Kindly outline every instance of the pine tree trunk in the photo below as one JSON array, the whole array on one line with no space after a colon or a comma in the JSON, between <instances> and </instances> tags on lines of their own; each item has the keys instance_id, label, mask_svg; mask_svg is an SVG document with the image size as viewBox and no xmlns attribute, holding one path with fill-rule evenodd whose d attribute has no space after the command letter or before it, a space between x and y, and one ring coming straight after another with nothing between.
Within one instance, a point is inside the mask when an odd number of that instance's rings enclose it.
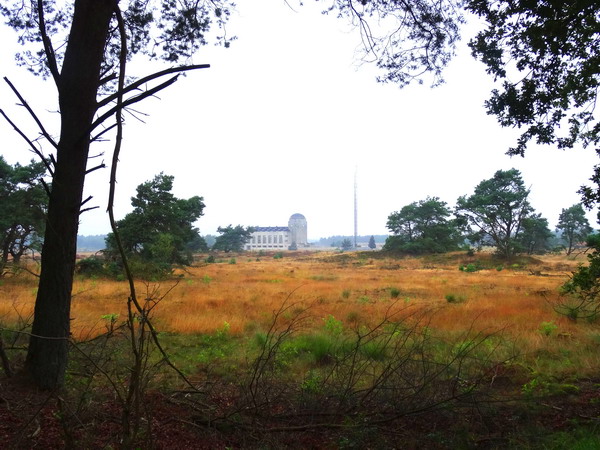
<instances>
[{"instance_id":1,"label":"pine tree trunk","mask_svg":"<svg viewBox=\"0 0 600 450\"><path fill-rule=\"evenodd\" d=\"M117 0L77 0L61 73L57 83L58 87L61 118L61 133L57 152L56 163L48 207L48 214L42 254L42 264L31 337L26 362L26 369L37 386L43 389L56 389L63 384L67 364L70 330L71 293L76 254L76 244L80 210L90 141L90 128L96 109L96 99L110 20Z\"/></svg>"}]
</instances>

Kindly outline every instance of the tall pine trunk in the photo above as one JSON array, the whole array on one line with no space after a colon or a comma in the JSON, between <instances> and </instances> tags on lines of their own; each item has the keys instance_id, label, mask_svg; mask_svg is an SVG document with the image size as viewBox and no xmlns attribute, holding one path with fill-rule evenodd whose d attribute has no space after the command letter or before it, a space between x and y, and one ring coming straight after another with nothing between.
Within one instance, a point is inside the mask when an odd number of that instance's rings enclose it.
<instances>
[{"instance_id":1,"label":"tall pine trunk","mask_svg":"<svg viewBox=\"0 0 600 450\"><path fill-rule=\"evenodd\" d=\"M90 129L97 107L96 98L99 85L100 73L111 17L118 0L76 0L69 38L60 75L57 81L61 119L61 131L48 207L48 215L42 252L42 264L32 330L26 362L26 369L37 386L43 389L56 389L63 384L67 363L70 329L71 292L76 255L76 244L82 196L90 143Z\"/></svg>"}]
</instances>

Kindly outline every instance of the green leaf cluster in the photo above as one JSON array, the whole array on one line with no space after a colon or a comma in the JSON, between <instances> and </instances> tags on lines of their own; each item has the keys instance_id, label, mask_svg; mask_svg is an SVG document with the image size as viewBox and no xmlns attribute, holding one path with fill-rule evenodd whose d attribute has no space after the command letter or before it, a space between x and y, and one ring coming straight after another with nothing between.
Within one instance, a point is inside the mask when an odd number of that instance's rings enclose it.
<instances>
[{"instance_id":1,"label":"green leaf cluster","mask_svg":"<svg viewBox=\"0 0 600 450\"><path fill-rule=\"evenodd\" d=\"M501 88L493 90L486 106L489 114L495 115L502 126L523 130L514 147L509 149L508 154L523 156L529 143L546 144L563 149L572 148L578 143L597 146L600 141L600 122L595 114L600 82L600 42L597 37L600 26L600 3L593 1L552 2L546 1L510 2L486 0L469 0L466 4L467 9L484 19L486 25L469 44L475 57L481 60L487 67L487 71L502 82ZM580 192L587 207L600 200L600 166L596 164L592 181L597 185L593 188L583 187Z\"/></svg>"},{"instance_id":2,"label":"green leaf cluster","mask_svg":"<svg viewBox=\"0 0 600 450\"><path fill-rule=\"evenodd\" d=\"M43 163L31 161L29 165L23 166L18 163L12 166L6 162L4 158L0 155L0 266L4 268L10 255L17 264L22 256L29 248L40 250L42 237L44 232L48 198L41 180L46 173L46 168Z\"/></svg>"},{"instance_id":3,"label":"green leaf cluster","mask_svg":"<svg viewBox=\"0 0 600 450\"><path fill-rule=\"evenodd\" d=\"M231 224L225 227L218 227L217 231L220 235L217 237L212 249L227 252L239 252L243 250L244 246L250 238L254 230L251 226L246 228L240 225L234 227Z\"/></svg>"},{"instance_id":4,"label":"green leaf cluster","mask_svg":"<svg viewBox=\"0 0 600 450\"><path fill-rule=\"evenodd\" d=\"M462 239L459 229L459 224L454 220L450 219L451 211L446 204L437 197L428 197L427 199L404 206L400 211L392 213L388 218L387 227L393 234L385 241L384 250L413 254L420 254L441 253L458 249Z\"/></svg>"},{"instance_id":5,"label":"green leaf cluster","mask_svg":"<svg viewBox=\"0 0 600 450\"><path fill-rule=\"evenodd\" d=\"M202 215L204 207L203 198L196 196L186 199L178 199L171 193L174 177L160 173L151 180L140 184L137 188L137 195L130 200L134 210L116 223L122 245L127 255L135 260L155 263L169 269L172 264L178 264L189 265L192 261L192 251L206 250L206 245L198 233L198 229L192 225ZM115 236L112 232L106 237L107 253L113 259L118 259L118 248Z\"/></svg>"}]
</instances>

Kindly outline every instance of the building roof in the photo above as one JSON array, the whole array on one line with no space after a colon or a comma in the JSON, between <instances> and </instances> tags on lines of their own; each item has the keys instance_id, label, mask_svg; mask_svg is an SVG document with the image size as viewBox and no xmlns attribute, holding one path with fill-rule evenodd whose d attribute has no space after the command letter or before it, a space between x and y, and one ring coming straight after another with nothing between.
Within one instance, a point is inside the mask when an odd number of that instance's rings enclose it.
<instances>
[{"instance_id":1,"label":"building roof","mask_svg":"<svg viewBox=\"0 0 600 450\"><path fill-rule=\"evenodd\" d=\"M289 227L275 226L273 227L253 227L254 232L288 232L290 231Z\"/></svg>"},{"instance_id":2,"label":"building roof","mask_svg":"<svg viewBox=\"0 0 600 450\"><path fill-rule=\"evenodd\" d=\"M302 219L306 220L305 216L299 213L295 213L290 217L290 221L292 219Z\"/></svg>"}]
</instances>

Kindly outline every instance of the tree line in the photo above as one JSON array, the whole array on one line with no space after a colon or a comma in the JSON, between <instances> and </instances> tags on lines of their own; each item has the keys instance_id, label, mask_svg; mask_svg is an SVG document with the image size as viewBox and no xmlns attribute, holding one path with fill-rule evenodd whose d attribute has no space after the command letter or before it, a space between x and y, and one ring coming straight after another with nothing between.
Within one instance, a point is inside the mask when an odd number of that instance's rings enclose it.
<instances>
[{"instance_id":1,"label":"tree line","mask_svg":"<svg viewBox=\"0 0 600 450\"><path fill-rule=\"evenodd\" d=\"M453 210L437 197L428 197L424 200L413 202L388 216L387 227L392 234L386 241L384 250L409 254L443 253L471 245L479 249L485 246L494 247L501 257L509 259L521 251L529 254L546 252L552 248L555 235L549 228L548 221L535 211L528 199L530 191L526 188L520 172L514 169L497 171L492 178L480 182L475 188L472 194L459 197ZM577 245L584 242L592 230L581 203L562 209L556 229L559 232L566 251L569 255Z\"/></svg>"}]
</instances>

